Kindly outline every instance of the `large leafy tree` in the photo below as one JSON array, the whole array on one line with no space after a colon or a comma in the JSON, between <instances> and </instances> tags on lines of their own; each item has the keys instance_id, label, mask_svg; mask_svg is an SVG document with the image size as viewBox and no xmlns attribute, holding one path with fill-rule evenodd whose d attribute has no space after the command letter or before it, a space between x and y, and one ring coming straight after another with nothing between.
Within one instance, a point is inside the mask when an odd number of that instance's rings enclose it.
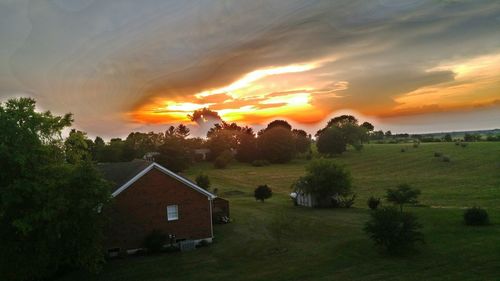
<instances>
[{"instance_id":1,"label":"large leafy tree","mask_svg":"<svg viewBox=\"0 0 500 281\"><path fill-rule=\"evenodd\" d=\"M341 115L330 120L325 127L317 132L316 135L319 140L322 136L326 139L333 140L336 145L324 143L324 148L328 149L321 153L331 154L340 153L346 150L345 147L348 144L354 146L361 147L362 143L368 140L368 132L374 128L370 123L366 122L361 125L358 124L358 120L352 115ZM340 142L340 136L344 140Z\"/></svg>"},{"instance_id":2,"label":"large leafy tree","mask_svg":"<svg viewBox=\"0 0 500 281\"><path fill-rule=\"evenodd\" d=\"M0 106L0 253L0 280L30 280L47 278L63 267L81 267L89 269L96 269L102 260L101 246L103 215L99 214L99 209L109 201L109 190L106 183L96 171L89 159L71 158L79 161L66 161L67 154L61 135L63 129L71 125L72 115L56 116L49 112L36 112L35 101L29 98L11 99Z\"/></svg>"},{"instance_id":3,"label":"large leafy tree","mask_svg":"<svg viewBox=\"0 0 500 281\"><path fill-rule=\"evenodd\" d=\"M79 131L72 129L69 134L64 143L66 159L68 163L74 164L78 163L82 161L91 159L91 147L90 142L93 146L93 142L88 140L85 132Z\"/></svg>"},{"instance_id":4,"label":"large leafy tree","mask_svg":"<svg viewBox=\"0 0 500 281\"><path fill-rule=\"evenodd\" d=\"M258 147L262 156L267 160L272 163L285 163L289 161L293 158L295 151L295 146L294 137L291 131L287 128L281 126L277 126L270 129L266 129L258 138Z\"/></svg>"},{"instance_id":5,"label":"large leafy tree","mask_svg":"<svg viewBox=\"0 0 500 281\"><path fill-rule=\"evenodd\" d=\"M347 150L347 143L344 137L342 132L339 128L333 127L334 128L329 128L321 132L317 139L317 143L316 143L318 151L323 154L329 155L340 154Z\"/></svg>"},{"instance_id":6,"label":"large leafy tree","mask_svg":"<svg viewBox=\"0 0 500 281\"><path fill-rule=\"evenodd\" d=\"M331 206L332 198L338 196L345 196L351 192L351 185L352 179L349 171L329 160L325 159L318 159L310 163L306 168L306 175L298 179L294 184L294 190L307 193L314 195L319 205L324 207Z\"/></svg>"}]
</instances>

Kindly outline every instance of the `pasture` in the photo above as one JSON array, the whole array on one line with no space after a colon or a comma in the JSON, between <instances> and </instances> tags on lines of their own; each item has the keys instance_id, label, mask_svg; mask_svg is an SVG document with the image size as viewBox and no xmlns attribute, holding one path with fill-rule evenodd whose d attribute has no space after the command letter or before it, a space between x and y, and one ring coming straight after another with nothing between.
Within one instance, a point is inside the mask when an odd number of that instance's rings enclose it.
<instances>
[{"instance_id":1,"label":"pasture","mask_svg":"<svg viewBox=\"0 0 500 281\"><path fill-rule=\"evenodd\" d=\"M224 170L214 169L211 163L199 163L184 174L192 179L202 172L210 177L212 188L217 187L219 196L230 200L232 223L215 227L215 239L212 245L189 252L142 257L132 257L107 263L100 274L94 275L79 272L66 275L59 280L302 280L499 280L500 272L500 144L496 142L484 143L471 143L466 148L450 143L421 144L418 148L400 144L368 144L360 152L351 150L332 160L344 165L350 170L353 178L353 190L357 195L356 203L352 209L312 209L294 206L288 196L291 184L304 173L308 160L297 159L287 164L254 167L248 164L234 163ZM425 244L417 244L418 252L402 257L389 257L374 246L362 229L369 216L366 200L369 196L383 197L387 188L393 188L400 183L406 183L421 190L420 206L407 208L418 216L420 223L424 226ZM482 227L467 227L462 222L463 208L478 205L488 210L493 225ZM274 216L284 212L295 222L278 247L269 230ZM258 184L268 184L273 190L274 196L263 203L254 200L253 191ZM433 153L439 152L450 157L451 162L444 162ZM401 147L406 147L405 152L401 152Z\"/></svg>"}]
</instances>

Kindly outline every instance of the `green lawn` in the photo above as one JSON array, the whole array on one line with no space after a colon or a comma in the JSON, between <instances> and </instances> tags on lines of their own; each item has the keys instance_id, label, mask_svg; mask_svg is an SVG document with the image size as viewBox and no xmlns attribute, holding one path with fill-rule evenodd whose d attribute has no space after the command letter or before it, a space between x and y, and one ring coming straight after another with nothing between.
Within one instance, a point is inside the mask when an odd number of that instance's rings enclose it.
<instances>
[{"instance_id":1,"label":"green lawn","mask_svg":"<svg viewBox=\"0 0 500 281\"><path fill-rule=\"evenodd\" d=\"M135 257L109 262L101 273L95 276L82 273L71 274L60 280L309 280L500 280L500 143L486 143L473 143L464 148L448 143L423 144L417 148L407 146L406 152L399 152L404 145L386 144L366 145L362 152L350 151L333 160L348 166L354 179L353 190L358 196L354 209L312 209L293 206L288 196L292 182L303 174L307 160L296 160L290 164L255 167L244 164L234 164L226 170L216 170L208 163L197 165L185 174L194 178L200 171L209 175L214 187L219 188L219 195L230 201L233 223L215 227L215 242L210 246L191 252L167 254L149 257ZM369 215L365 200L371 195L383 197L386 188L394 187L400 183L408 183L422 191L421 200L423 207L408 208L417 215L424 228L426 243L419 246L419 253L405 257L389 257L380 253L363 232L362 228ZM274 215L286 210L296 223L293 230L284 240L279 251L273 251L277 246L268 229ZM463 208L475 205L487 208L494 225L483 227L467 227L462 224ZM253 189L260 184L268 184L273 188L274 196L265 203L256 202L252 196ZM443 162L432 156L436 150L450 156L451 162Z\"/></svg>"}]
</instances>

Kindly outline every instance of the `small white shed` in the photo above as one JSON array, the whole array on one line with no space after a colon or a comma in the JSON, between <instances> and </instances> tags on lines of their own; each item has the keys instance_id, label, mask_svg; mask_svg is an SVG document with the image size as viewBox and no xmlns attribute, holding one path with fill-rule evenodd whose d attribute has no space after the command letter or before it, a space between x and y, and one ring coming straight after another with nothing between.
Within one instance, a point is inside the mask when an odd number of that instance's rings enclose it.
<instances>
[{"instance_id":1,"label":"small white shed","mask_svg":"<svg viewBox=\"0 0 500 281\"><path fill-rule=\"evenodd\" d=\"M297 205L302 206L311 207L315 207L317 206L317 202L316 198L309 193L299 192L301 191L291 192L290 196L294 202L296 202Z\"/></svg>"}]
</instances>

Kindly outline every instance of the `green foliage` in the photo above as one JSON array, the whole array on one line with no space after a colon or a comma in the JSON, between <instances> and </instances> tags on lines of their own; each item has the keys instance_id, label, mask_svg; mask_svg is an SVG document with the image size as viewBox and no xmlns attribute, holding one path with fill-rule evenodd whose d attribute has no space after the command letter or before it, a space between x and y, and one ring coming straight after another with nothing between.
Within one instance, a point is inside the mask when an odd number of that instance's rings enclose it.
<instances>
[{"instance_id":1,"label":"green foliage","mask_svg":"<svg viewBox=\"0 0 500 281\"><path fill-rule=\"evenodd\" d=\"M257 140L254 135L255 134L241 133L239 139L239 143L237 147L237 152L235 156L236 159L241 162L251 163L253 161L257 158L259 154L257 146Z\"/></svg>"},{"instance_id":2,"label":"green foliage","mask_svg":"<svg viewBox=\"0 0 500 281\"><path fill-rule=\"evenodd\" d=\"M292 133L294 137L295 147L295 151L299 153L305 153L311 150L311 140L307 133L303 130L294 129L293 128Z\"/></svg>"},{"instance_id":3,"label":"green foliage","mask_svg":"<svg viewBox=\"0 0 500 281\"><path fill-rule=\"evenodd\" d=\"M468 225L476 226L483 225L488 225L489 223L489 217L487 211L479 207L473 207L465 210L463 216L465 224Z\"/></svg>"},{"instance_id":4,"label":"green foliage","mask_svg":"<svg viewBox=\"0 0 500 281\"><path fill-rule=\"evenodd\" d=\"M263 158L267 160L272 163L284 163L288 162L293 158L295 150L295 146L294 137L291 131L281 126L277 126L266 130L258 137L258 147Z\"/></svg>"},{"instance_id":5,"label":"green foliage","mask_svg":"<svg viewBox=\"0 0 500 281\"><path fill-rule=\"evenodd\" d=\"M168 236L160 230L156 229L150 233L146 236L143 242L144 247L148 250L148 253L158 253L162 251L163 250L163 246L167 243Z\"/></svg>"},{"instance_id":6,"label":"green foliage","mask_svg":"<svg viewBox=\"0 0 500 281\"><path fill-rule=\"evenodd\" d=\"M445 162L451 162L451 158L449 156L445 155L442 156L442 161Z\"/></svg>"},{"instance_id":7,"label":"green foliage","mask_svg":"<svg viewBox=\"0 0 500 281\"><path fill-rule=\"evenodd\" d=\"M367 202L368 207L372 210L376 210L380 204L381 202L380 198L375 198L374 196L370 196Z\"/></svg>"},{"instance_id":8,"label":"green foliage","mask_svg":"<svg viewBox=\"0 0 500 281\"><path fill-rule=\"evenodd\" d=\"M346 151L347 143L344 138L342 132L339 128L333 127L335 128L329 128L321 132L318 136L316 145L317 145L318 152L323 154L330 155L340 154Z\"/></svg>"},{"instance_id":9,"label":"green foliage","mask_svg":"<svg viewBox=\"0 0 500 281\"><path fill-rule=\"evenodd\" d=\"M356 194L352 194L350 195L337 195L332 197L332 204L334 208L351 208L354 203L356 198Z\"/></svg>"},{"instance_id":10,"label":"green foliage","mask_svg":"<svg viewBox=\"0 0 500 281\"><path fill-rule=\"evenodd\" d=\"M450 134L446 134L443 139L444 139L444 141L448 142L452 142L452 136Z\"/></svg>"},{"instance_id":11,"label":"green foliage","mask_svg":"<svg viewBox=\"0 0 500 281\"><path fill-rule=\"evenodd\" d=\"M443 154L440 152L434 152L434 157L442 157Z\"/></svg>"},{"instance_id":12,"label":"green foliage","mask_svg":"<svg viewBox=\"0 0 500 281\"><path fill-rule=\"evenodd\" d=\"M347 170L330 160L324 159L317 159L319 160L314 160L307 165L306 170L306 175L298 179L294 184L294 189L313 194L316 198L320 206L324 207L332 205L331 198L335 196L344 196L349 194L351 190L351 185L352 179L350 174Z\"/></svg>"},{"instance_id":13,"label":"green foliage","mask_svg":"<svg viewBox=\"0 0 500 281\"><path fill-rule=\"evenodd\" d=\"M423 235L419 230L423 227L417 222L417 218L413 214L405 212L401 212L394 208L390 207L385 207L372 212L370 220L365 225L364 230L375 243L375 244L383 247L387 250L389 254L401 254L412 248L416 242L423 242Z\"/></svg>"},{"instance_id":14,"label":"green foliage","mask_svg":"<svg viewBox=\"0 0 500 281\"><path fill-rule=\"evenodd\" d=\"M0 251L0 280L27 280L49 278L62 268L84 268L88 270L97 270L103 260L101 245L103 225L106 216L99 213L100 209L106 207L110 197L108 183L103 180L90 161L75 151L86 145L80 141L84 133L75 133L64 146L60 133L64 128L71 125L71 115L54 116L49 112L35 112L35 100L23 98L10 100L4 104L0 104L0 173Z\"/></svg>"},{"instance_id":15,"label":"green foliage","mask_svg":"<svg viewBox=\"0 0 500 281\"><path fill-rule=\"evenodd\" d=\"M192 163L194 158L190 149L186 144L184 139L177 137L171 137L165 139L163 143L158 149L159 155L155 156L155 161L174 172L178 172L183 171L189 167Z\"/></svg>"},{"instance_id":16,"label":"green foliage","mask_svg":"<svg viewBox=\"0 0 500 281\"><path fill-rule=\"evenodd\" d=\"M81 161L90 160L91 158L91 153L88 140L86 136L86 133L72 129L69 134L64 143L66 160L68 163L75 164Z\"/></svg>"},{"instance_id":17,"label":"green foliage","mask_svg":"<svg viewBox=\"0 0 500 281\"><path fill-rule=\"evenodd\" d=\"M195 180L197 185L202 188L206 190L209 190L210 186L210 180L208 176L208 175L203 174L199 174L196 178Z\"/></svg>"},{"instance_id":18,"label":"green foliage","mask_svg":"<svg viewBox=\"0 0 500 281\"><path fill-rule=\"evenodd\" d=\"M386 195L386 200L400 206L400 210L402 213L403 209L403 205L406 204L417 204L418 202L417 198L421 194L420 190L411 188L412 187L407 184L399 184L396 189L388 189Z\"/></svg>"},{"instance_id":19,"label":"green foliage","mask_svg":"<svg viewBox=\"0 0 500 281\"><path fill-rule=\"evenodd\" d=\"M217 157L214 162L214 166L219 169L225 169L230 163L233 159L233 154L230 150L226 150Z\"/></svg>"},{"instance_id":20,"label":"green foliage","mask_svg":"<svg viewBox=\"0 0 500 281\"><path fill-rule=\"evenodd\" d=\"M254 196L256 200L260 200L262 202L267 199L272 197L272 189L267 185L259 185L254 191Z\"/></svg>"}]
</instances>

